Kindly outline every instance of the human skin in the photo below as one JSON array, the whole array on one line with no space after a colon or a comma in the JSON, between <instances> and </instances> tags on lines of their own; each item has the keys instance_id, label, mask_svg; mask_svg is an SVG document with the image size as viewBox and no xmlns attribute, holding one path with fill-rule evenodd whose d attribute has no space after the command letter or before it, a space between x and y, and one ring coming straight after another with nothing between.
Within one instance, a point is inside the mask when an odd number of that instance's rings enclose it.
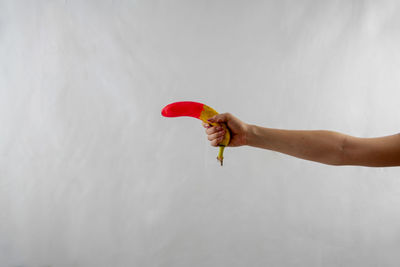
<instances>
[{"instance_id":1,"label":"human skin","mask_svg":"<svg viewBox=\"0 0 400 267\"><path fill-rule=\"evenodd\" d=\"M208 122L217 122L226 124L231 134L231 140L227 147L250 146L275 151L306 160L337 166L350 165L372 167L387 167L400 166L400 134L389 135L381 137L367 138L356 137L334 131L324 130L292 130L268 128L246 123L229 113L222 113L211 118ZM217 146L223 139L224 131L215 126L202 122L203 127L205 127L208 140L212 146Z\"/></svg>"}]
</instances>

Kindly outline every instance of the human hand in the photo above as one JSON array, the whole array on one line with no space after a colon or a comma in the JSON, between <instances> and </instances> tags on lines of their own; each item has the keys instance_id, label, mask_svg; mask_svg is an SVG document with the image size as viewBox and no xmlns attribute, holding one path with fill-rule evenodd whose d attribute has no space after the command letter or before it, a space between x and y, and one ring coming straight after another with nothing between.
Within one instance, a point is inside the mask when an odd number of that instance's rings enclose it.
<instances>
[{"instance_id":1,"label":"human hand","mask_svg":"<svg viewBox=\"0 0 400 267\"><path fill-rule=\"evenodd\" d=\"M231 137L228 147L233 147L242 146L247 144L246 138L248 129L248 125L229 113L221 113L223 114L218 114L207 120L212 123L218 122L219 123L225 123L225 124L230 132L230 137ZM213 126L207 123L202 122L203 127L206 128L206 133L208 136L208 140L211 141L211 145L215 147L223 140L225 133L224 129L219 126Z\"/></svg>"}]
</instances>

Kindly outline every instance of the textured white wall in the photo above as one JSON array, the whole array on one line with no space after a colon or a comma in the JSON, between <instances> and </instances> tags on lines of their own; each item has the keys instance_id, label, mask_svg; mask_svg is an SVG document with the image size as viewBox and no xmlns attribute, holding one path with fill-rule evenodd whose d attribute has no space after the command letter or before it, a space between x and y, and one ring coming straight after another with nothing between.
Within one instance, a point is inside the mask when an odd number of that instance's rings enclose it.
<instances>
[{"instance_id":1,"label":"textured white wall","mask_svg":"<svg viewBox=\"0 0 400 267\"><path fill-rule=\"evenodd\" d=\"M156 1L152 0L134 1L26 1L0 0L0 266L10 267L79 266L109 267L142 266L209 266L400 266L400 168L335 167L298 159L274 152L250 147L226 148L223 168L216 160L217 149L210 146L200 122L191 118L163 118L160 113L162 107L171 102L186 100L203 102L221 112L230 112L246 122L272 128L297 129L327 129L362 137L384 136L399 132L400 66L400 5L398 1L227 1Z\"/></svg>"}]
</instances>

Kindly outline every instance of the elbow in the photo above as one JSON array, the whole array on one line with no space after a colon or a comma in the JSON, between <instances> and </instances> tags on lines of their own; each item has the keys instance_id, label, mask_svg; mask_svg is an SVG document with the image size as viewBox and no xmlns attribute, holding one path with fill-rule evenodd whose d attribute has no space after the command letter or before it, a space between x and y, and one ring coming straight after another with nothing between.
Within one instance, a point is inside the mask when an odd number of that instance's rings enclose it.
<instances>
[{"instance_id":1,"label":"elbow","mask_svg":"<svg viewBox=\"0 0 400 267\"><path fill-rule=\"evenodd\" d=\"M331 165L338 166L350 165L349 164L346 159L347 149L347 143L348 139L347 136L341 136L338 147L337 146L336 151L334 159Z\"/></svg>"}]
</instances>

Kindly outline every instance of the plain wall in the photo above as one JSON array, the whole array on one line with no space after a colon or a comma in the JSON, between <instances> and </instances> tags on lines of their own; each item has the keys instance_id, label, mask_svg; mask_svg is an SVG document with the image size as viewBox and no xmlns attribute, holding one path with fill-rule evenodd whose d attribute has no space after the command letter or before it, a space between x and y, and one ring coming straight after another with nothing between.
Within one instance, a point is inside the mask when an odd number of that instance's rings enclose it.
<instances>
[{"instance_id":1,"label":"plain wall","mask_svg":"<svg viewBox=\"0 0 400 267\"><path fill-rule=\"evenodd\" d=\"M200 121L192 118L165 118L160 115L162 107L172 102L185 100L202 102L221 112L230 112L245 122L271 128L315 130L332 130L360 137L384 136L399 133L400 65L400 4L396 1L227 1L144 0L136 1L26 1L0 0L0 266L9 267L95 267L278 266L400 266L400 169L325 165L258 148L244 147L226 148L223 168L216 160L217 148L211 146Z\"/></svg>"}]
</instances>

